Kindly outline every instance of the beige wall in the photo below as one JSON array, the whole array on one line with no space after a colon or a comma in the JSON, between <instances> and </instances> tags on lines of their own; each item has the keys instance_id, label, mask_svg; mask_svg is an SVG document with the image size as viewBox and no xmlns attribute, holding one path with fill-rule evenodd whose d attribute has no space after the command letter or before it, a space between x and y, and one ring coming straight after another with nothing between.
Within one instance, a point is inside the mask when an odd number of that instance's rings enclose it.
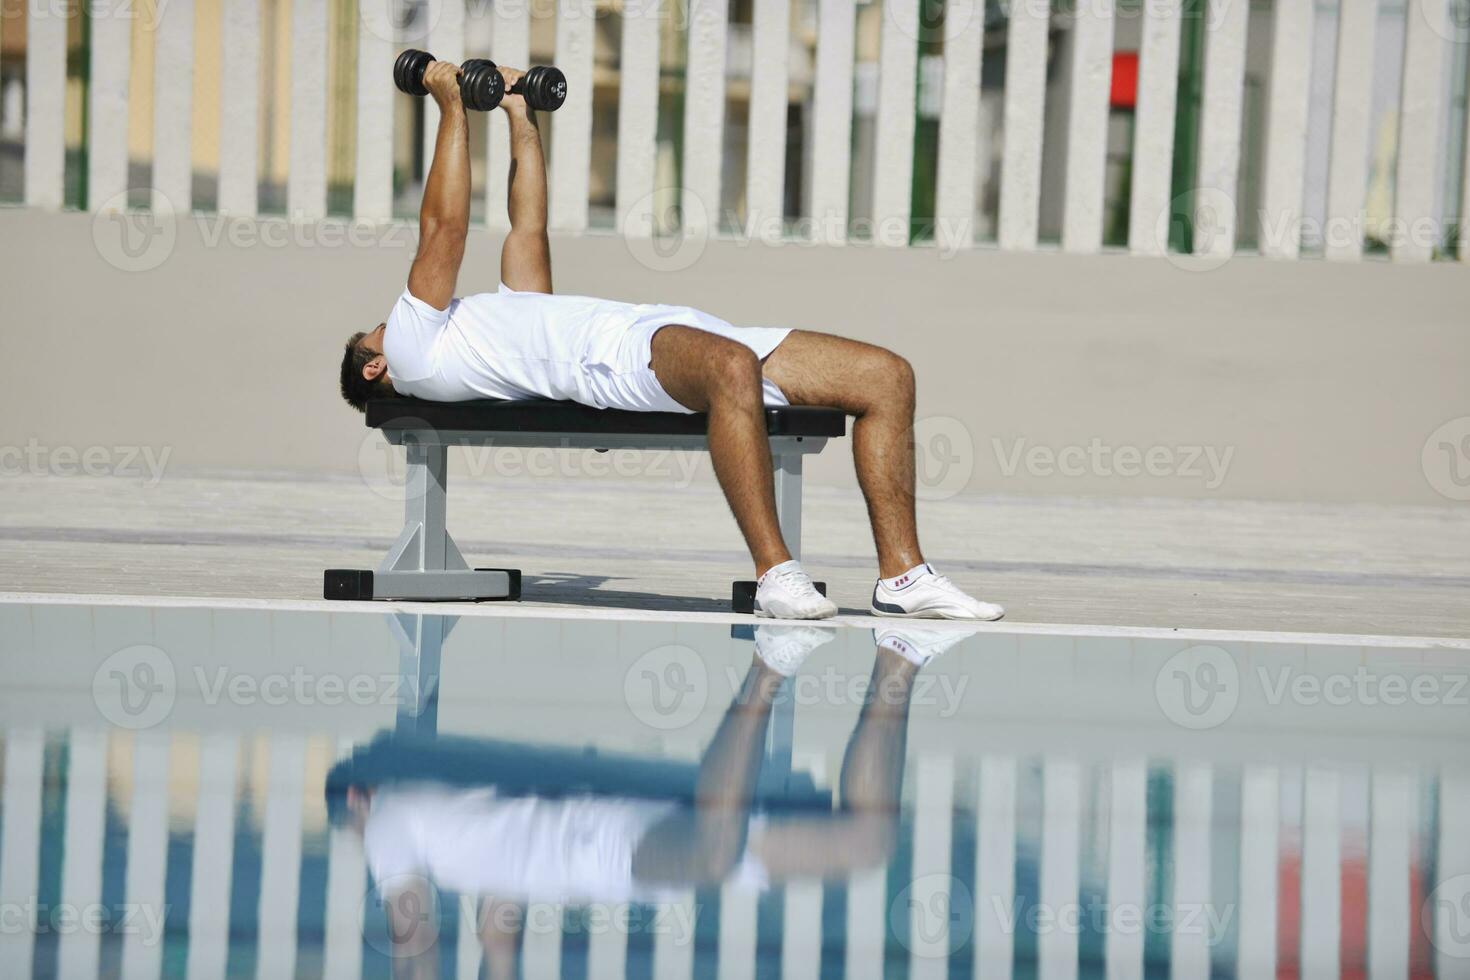
<instances>
[{"instance_id":1,"label":"beige wall","mask_svg":"<svg viewBox=\"0 0 1470 980\"><path fill-rule=\"evenodd\" d=\"M921 382L924 447L934 493L963 488L987 492L1150 495L1450 504L1427 480L1420 456L1429 435L1449 420L1470 415L1470 325L1464 312L1470 271L1459 265L1276 263L1242 257L1210 272L1186 272L1163 260L976 251L947 259L930 250L825 249L714 242L686 270L657 272L640 263L619 237L555 238L559 290L703 306L735 322L830 330L893 347L915 362ZM121 272L102 257L97 242L116 257L117 218L0 209L0 445L169 447L172 465L355 471L365 430L334 392L338 358L347 333L379 323L402 284L412 251L411 230L397 229L376 247L330 244L322 228L291 229L282 224L240 226L252 236L300 244L209 245L216 220L183 222L163 264L147 272ZM1129 477L1087 462L1080 477L1047 472L1028 452L1095 445L1109 451L1171 447L1173 472ZM497 280L498 239L479 231L471 237L461 289L491 289ZM1230 455L1223 481L1211 488L1206 456L1196 461L1199 477L1183 472L1190 446ZM820 481L849 481L845 442L814 466Z\"/></svg>"}]
</instances>

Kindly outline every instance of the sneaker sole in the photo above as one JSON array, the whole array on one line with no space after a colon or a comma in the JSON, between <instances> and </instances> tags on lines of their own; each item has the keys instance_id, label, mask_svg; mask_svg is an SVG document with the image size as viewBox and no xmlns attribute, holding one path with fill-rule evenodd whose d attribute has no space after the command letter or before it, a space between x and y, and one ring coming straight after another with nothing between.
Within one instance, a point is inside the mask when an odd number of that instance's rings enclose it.
<instances>
[{"instance_id":1,"label":"sneaker sole","mask_svg":"<svg viewBox=\"0 0 1470 980\"><path fill-rule=\"evenodd\" d=\"M828 619L833 617L838 614L836 610L826 614L806 617L782 616L778 616L757 606L754 611L754 615L758 618L778 619L801 622L808 621L818 621Z\"/></svg>"},{"instance_id":2,"label":"sneaker sole","mask_svg":"<svg viewBox=\"0 0 1470 980\"><path fill-rule=\"evenodd\" d=\"M899 613L883 611L876 608L870 608L870 614L876 617L900 619L922 619L969 622L996 622L1004 618L1004 612L999 616L988 618L981 618L965 616L952 616L939 612L907 612Z\"/></svg>"}]
</instances>

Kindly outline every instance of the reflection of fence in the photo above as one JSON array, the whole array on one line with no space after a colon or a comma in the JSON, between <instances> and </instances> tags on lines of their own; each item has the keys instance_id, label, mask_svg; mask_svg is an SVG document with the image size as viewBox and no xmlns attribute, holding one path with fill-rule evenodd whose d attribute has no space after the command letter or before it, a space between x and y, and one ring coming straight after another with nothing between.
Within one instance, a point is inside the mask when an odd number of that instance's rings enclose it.
<instances>
[{"instance_id":1,"label":"reflection of fence","mask_svg":"<svg viewBox=\"0 0 1470 980\"><path fill-rule=\"evenodd\" d=\"M1181 978L1298 976L1461 976L1464 927L1457 905L1424 903L1434 879L1469 871L1470 784L1462 775L1412 777L1410 770L1250 766L1242 772L1195 763L1150 768L1142 758L1091 767L1060 759L988 755L973 761L922 754L912 763L912 810L894 875L863 871L842 882L792 882L770 899L738 886L686 898L684 911L665 919L635 908L633 926L590 928L570 910L540 908L527 921L524 976L552 976L563 959L585 959L588 976L624 976L634 957L652 956L658 976L751 976L758 961L792 979L827 975L822 951L843 948L845 977L881 977L897 956L915 976L1007 976L1076 977L1079 963L1105 964L1108 976L1142 977L1146 960ZM357 977L385 950L372 903L364 920L365 871L360 842L351 832L325 830L319 812L321 750L334 743L287 733L251 739L226 734L148 733L118 740L82 728L50 744L35 730L6 731L0 890L7 922L0 941L9 976L97 976L113 963L124 978L159 977L166 956L194 977L231 975ZM470 897L448 898L443 957L462 978L476 978L480 956ZM101 928L59 928L53 912L59 907L104 910ZM784 923L779 940L762 932L773 908ZM844 917L823 916L824 904L841 895ZM1453 937L1437 955L1430 941L1435 934ZM168 907L166 933L150 924Z\"/></svg>"},{"instance_id":2,"label":"reflection of fence","mask_svg":"<svg viewBox=\"0 0 1470 980\"><path fill-rule=\"evenodd\" d=\"M1177 728L1151 679L1180 662L1179 642L996 634L972 638L922 675L971 682L948 716L927 699L912 710L904 831L892 866L830 881L800 880L763 894L735 885L690 895L669 919L639 907L630 926L594 928L577 910L537 909L523 941L524 977L558 976L558 963L585 963L587 977L668 976L885 977L907 965L910 976L1140 977L1163 968L1177 978L1302 976L1462 977L1470 936L1470 780L1463 766L1463 709L1453 698L1344 705L1242 696L1238 713L1206 735ZM0 620L13 671L0 695L5 718L0 821L0 957L6 976L160 976L164 963L187 963L187 976L384 975L381 910L364 901L366 872L359 838L327 828L321 791L332 761L397 716L398 731L432 727L431 694L451 670L445 714L498 734L543 731L571 745L659 746L687 764L723 709L717 678L748 663L749 646L688 624L582 623L475 617L458 620L451 656L437 655L452 619L405 616L386 631L377 615L162 608L148 613L47 604ZM698 723L654 735L627 699L626 676L650 648L677 639L709 669ZM1297 664L1303 677L1330 678L1376 663L1408 692L1437 679L1453 652L1401 649L1368 657L1357 647L1260 644L1239 653L1242 666ZM798 719L774 737L820 785L834 786L857 704L845 694L811 703L809 691L790 703ZM476 978L481 955L469 897L447 895L442 957L460 978ZM853 630L808 677L873 656L868 634ZM225 667L248 684L239 700L207 700L203 683L226 684ZM57 910L102 910L96 927L58 925ZM114 723L156 721L138 732L102 728L97 712ZM1186 758L1175 741L1193 734L1198 752Z\"/></svg>"},{"instance_id":3,"label":"reflection of fence","mask_svg":"<svg viewBox=\"0 0 1470 980\"><path fill-rule=\"evenodd\" d=\"M491 57L508 64L527 64L533 21L555 14L553 58L568 74L572 97L551 125L551 222L570 233L587 229L594 132L594 58L600 20L619 18L617 99L595 111L616 110L615 218L625 235L644 236L682 224L685 233L719 229L723 186L733 169L744 184L739 221L748 235L904 245L927 236L952 249L974 245L980 189L990 187L981 95L982 50L1005 61L995 237L1003 250L1032 250L1041 236L1042 187L1061 189L1060 248L1085 253L1100 249L1108 216L1109 92L1117 27L1125 13L1138 36L1139 76L1123 195L1129 249L1146 255L1183 248L1216 259L1247 240L1272 257L1295 258L1305 235L1332 259L1357 259L1368 241L1384 244L1399 261L1424 261L1453 244L1454 199L1469 196L1460 118L1449 103L1462 95L1467 32L1464 0L1406 0L1396 140L1368 227L1373 105L1376 3L1344 0L1334 21L1307 1L1275 3L1264 15L1269 21L1259 193L1240 194L1249 0L1015 1L988 29L984 0L947 0L938 16L918 0L884 0L876 42L877 86L853 54L866 44L854 0L814 0L793 19L793 0L753 0L753 25L731 23L729 0L626 0L612 13L596 0L557 0L554 12L524 2L489 5L458 0L423 0L407 37L396 0L363 1L356 10L318 0L289 4L289 52L279 51L280 25L263 25L260 0L213 0L220 3L218 208L247 216L258 209L262 80L268 56L289 58L288 82L278 101L289 110L286 213L313 221L328 211L328 42L345 28L356 31L356 51L343 54L355 71L352 215L381 222L393 217L394 105L389 69L396 50L413 43L457 61L488 18ZM182 210L191 201L191 93L197 0L171 0L141 34L132 24L138 5L89 0L85 148L86 202L116 207L127 189L130 46L152 45L153 197ZM56 208L63 198L69 3L30 3L26 47L25 201ZM1325 212L1304 205L1312 59L1334 48ZM502 222L507 163L498 114L489 123L484 190L492 226ZM734 77L749 105L745 159L730 161L725 147L727 80ZM686 64L672 118L660 118L669 38ZM792 65L793 24L814 13L815 58ZM801 88L803 148L788 148L788 106L793 86ZM872 112L871 149L854 165L854 112ZM788 194L789 153L802 153L803 193ZM1059 179L1044 183L1043 153L1063 161ZM916 148L931 138L937 112L937 147L916 162ZM423 153L430 154L435 110L428 105ZM678 131L671 159L660 127Z\"/></svg>"}]
</instances>

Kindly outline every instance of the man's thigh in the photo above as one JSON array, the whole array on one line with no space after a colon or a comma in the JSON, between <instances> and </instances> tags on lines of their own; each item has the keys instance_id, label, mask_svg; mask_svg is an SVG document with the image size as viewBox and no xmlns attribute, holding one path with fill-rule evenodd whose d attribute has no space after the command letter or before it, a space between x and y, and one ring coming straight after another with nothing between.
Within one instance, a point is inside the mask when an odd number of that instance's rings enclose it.
<instances>
[{"instance_id":1,"label":"man's thigh","mask_svg":"<svg viewBox=\"0 0 1470 980\"><path fill-rule=\"evenodd\" d=\"M710 383L721 363L732 356L751 353L750 348L717 334L684 325L667 325L659 328L653 335L650 354L650 365L659 384L670 397L693 412L708 411Z\"/></svg>"},{"instance_id":2,"label":"man's thigh","mask_svg":"<svg viewBox=\"0 0 1470 980\"><path fill-rule=\"evenodd\" d=\"M895 383L909 368L903 359L885 348L839 336L795 329L763 362L763 375L776 384L793 405L817 405L839 408L854 414L864 411L878 394L892 391Z\"/></svg>"}]
</instances>

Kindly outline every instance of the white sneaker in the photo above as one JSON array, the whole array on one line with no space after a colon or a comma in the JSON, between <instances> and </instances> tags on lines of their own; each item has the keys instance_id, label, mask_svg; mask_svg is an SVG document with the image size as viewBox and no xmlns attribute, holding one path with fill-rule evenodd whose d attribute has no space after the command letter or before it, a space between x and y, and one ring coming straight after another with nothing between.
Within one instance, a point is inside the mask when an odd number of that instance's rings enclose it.
<instances>
[{"instance_id":1,"label":"white sneaker","mask_svg":"<svg viewBox=\"0 0 1470 980\"><path fill-rule=\"evenodd\" d=\"M826 619L836 614L837 606L815 589L814 583L794 558L773 567L759 578L754 604L755 616L785 619Z\"/></svg>"},{"instance_id":2,"label":"white sneaker","mask_svg":"<svg viewBox=\"0 0 1470 980\"><path fill-rule=\"evenodd\" d=\"M898 588L888 588L881 578L875 585L871 610L874 615L888 617L991 621L1001 619L1005 613L1003 606L978 600L964 593L946 577L935 572L930 565L926 564L901 578Z\"/></svg>"},{"instance_id":3,"label":"white sneaker","mask_svg":"<svg viewBox=\"0 0 1470 980\"><path fill-rule=\"evenodd\" d=\"M791 677L814 650L832 641L836 636L836 630L831 627L817 627L801 625L759 625L754 632L756 653L766 665L784 677Z\"/></svg>"},{"instance_id":4,"label":"white sneaker","mask_svg":"<svg viewBox=\"0 0 1470 980\"><path fill-rule=\"evenodd\" d=\"M977 634L978 630L960 628L950 629L899 627L872 630L875 642L879 648L888 649L918 666L922 667L960 642Z\"/></svg>"}]
</instances>

